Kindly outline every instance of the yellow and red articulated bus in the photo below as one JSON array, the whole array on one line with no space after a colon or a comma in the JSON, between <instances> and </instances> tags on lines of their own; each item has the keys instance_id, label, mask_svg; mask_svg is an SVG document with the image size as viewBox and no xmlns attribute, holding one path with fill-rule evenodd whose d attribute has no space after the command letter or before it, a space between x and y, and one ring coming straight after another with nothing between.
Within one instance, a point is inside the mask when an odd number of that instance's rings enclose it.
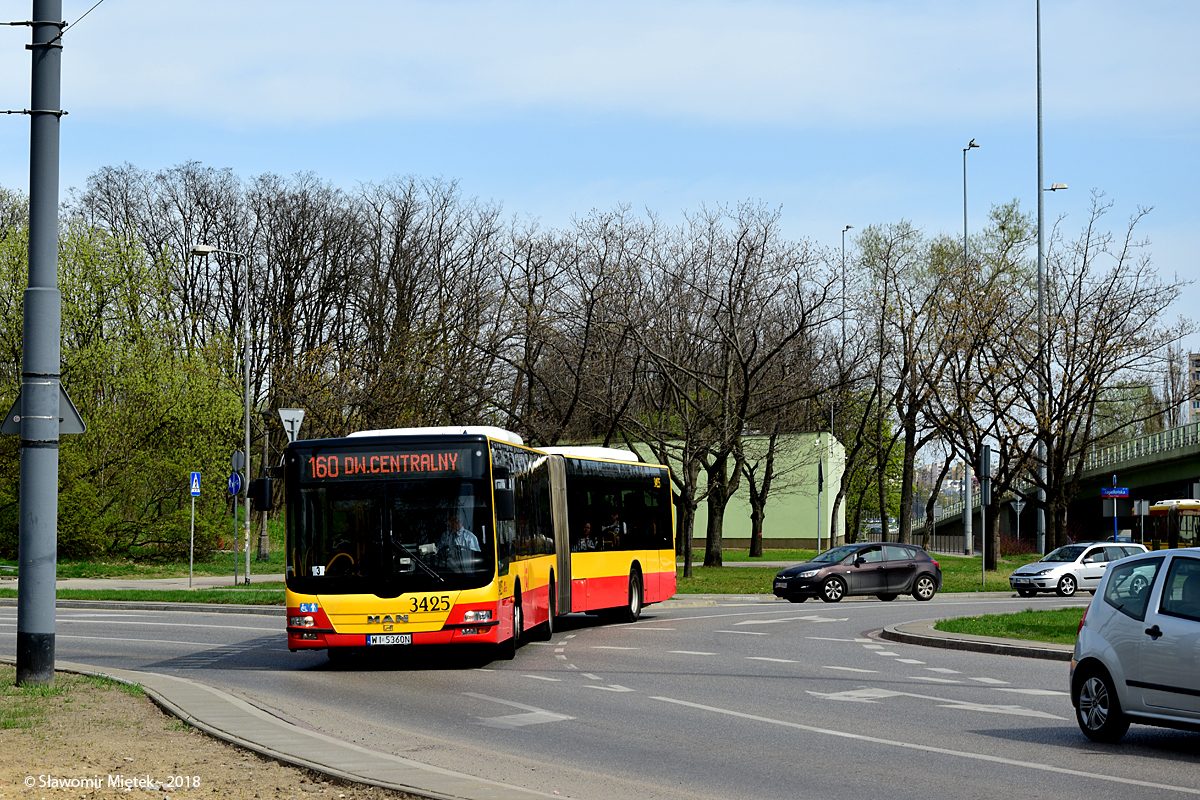
<instances>
[{"instance_id":1,"label":"yellow and red articulated bus","mask_svg":"<svg viewBox=\"0 0 1200 800\"><path fill-rule=\"evenodd\" d=\"M667 467L640 463L627 451L592 448L559 448L555 453L525 447L517 435L495 427L469 427L371 430L338 439L302 440L290 444L285 455L287 537L286 592L289 650L327 649L331 658L356 650L426 644L488 643L510 659L527 631L549 639L557 615L571 611L598 612L635 622L643 606L669 598L675 591L674 521Z\"/></svg>"}]
</instances>

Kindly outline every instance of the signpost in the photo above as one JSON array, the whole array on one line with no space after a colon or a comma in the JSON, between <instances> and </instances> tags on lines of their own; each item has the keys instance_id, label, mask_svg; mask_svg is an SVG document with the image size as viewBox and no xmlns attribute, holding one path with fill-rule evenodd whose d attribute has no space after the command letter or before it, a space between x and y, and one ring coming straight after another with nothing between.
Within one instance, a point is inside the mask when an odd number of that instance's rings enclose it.
<instances>
[{"instance_id":1,"label":"signpost","mask_svg":"<svg viewBox=\"0 0 1200 800\"><path fill-rule=\"evenodd\" d=\"M1016 514L1016 531L1018 542L1020 538L1020 515L1026 504L1026 500L1018 498L1010 501L1010 503Z\"/></svg>"},{"instance_id":2,"label":"signpost","mask_svg":"<svg viewBox=\"0 0 1200 800\"><path fill-rule=\"evenodd\" d=\"M304 409L279 409L278 412L290 442L294 442L297 438L305 413Z\"/></svg>"},{"instance_id":3,"label":"signpost","mask_svg":"<svg viewBox=\"0 0 1200 800\"><path fill-rule=\"evenodd\" d=\"M191 520L190 541L189 564L189 589L192 589L194 561L194 531L195 499L200 493L200 472L191 472L190 477L191 507Z\"/></svg>"},{"instance_id":4,"label":"signpost","mask_svg":"<svg viewBox=\"0 0 1200 800\"><path fill-rule=\"evenodd\" d=\"M1113 498L1114 537L1113 541L1117 541L1118 537L1118 525L1117 502L1116 498L1129 498L1129 487L1115 487L1116 477L1114 474L1114 485L1112 488L1102 487L1100 491L1102 498Z\"/></svg>"},{"instance_id":5,"label":"signpost","mask_svg":"<svg viewBox=\"0 0 1200 800\"><path fill-rule=\"evenodd\" d=\"M229 494L235 498L241 492L242 480L241 476L237 471L244 463L244 457L242 451L234 451L231 460L231 465L235 471L228 477L227 486ZM233 505L234 513L232 549L234 568L234 585L236 586L238 582L238 528L237 524L238 506L236 498Z\"/></svg>"}]
</instances>

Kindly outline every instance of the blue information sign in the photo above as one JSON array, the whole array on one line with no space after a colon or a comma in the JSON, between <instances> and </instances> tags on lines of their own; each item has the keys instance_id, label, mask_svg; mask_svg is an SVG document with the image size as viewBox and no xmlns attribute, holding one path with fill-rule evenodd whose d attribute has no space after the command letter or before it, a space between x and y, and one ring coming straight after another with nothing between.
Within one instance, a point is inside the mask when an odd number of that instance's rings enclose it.
<instances>
[{"instance_id":1,"label":"blue information sign","mask_svg":"<svg viewBox=\"0 0 1200 800\"><path fill-rule=\"evenodd\" d=\"M1101 497L1129 497L1129 487L1115 487L1111 488L1101 487Z\"/></svg>"},{"instance_id":2,"label":"blue information sign","mask_svg":"<svg viewBox=\"0 0 1200 800\"><path fill-rule=\"evenodd\" d=\"M228 491L230 495L236 495L240 493L242 486L242 477L240 473L234 472L229 477L227 483Z\"/></svg>"},{"instance_id":3,"label":"blue information sign","mask_svg":"<svg viewBox=\"0 0 1200 800\"><path fill-rule=\"evenodd\" d=\"M191 492L191 496L200 496L200 472L191 472L190 482Z\"/></svg>"}]
</instances>

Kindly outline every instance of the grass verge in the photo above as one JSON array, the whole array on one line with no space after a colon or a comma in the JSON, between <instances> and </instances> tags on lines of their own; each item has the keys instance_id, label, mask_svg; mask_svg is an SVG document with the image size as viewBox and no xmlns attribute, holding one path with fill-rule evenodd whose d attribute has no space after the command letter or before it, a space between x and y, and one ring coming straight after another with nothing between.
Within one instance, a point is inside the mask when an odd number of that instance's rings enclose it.
<instances>
[{"instance_id":1,"label":"grass verge","mask_svg":"<svg viewBox=\"0 0 1200 800\"><path fill-rule=\"evenodd\" d=\"M265 582L247 587L232 587L224 589L170 590L149 590L105 589L100 590L64 589L56 591L56 597L61 600L89 600L147 602L173 602L251 605L283 605L285 601L283 582ZM9 589L0 589L0 597L17 597L17 591Z\"/></svg>"},{"instance_id":2,"label":"grass verge","mask_svg":"<svg viewBox=\"0 0 1200 800\"><path fill-rule=\"evenodd\" d=\"M1078 607L1074 608L1038 610L1030 609L1015 613L964 617L940 621L934 626L938 630L950 632L1068 644L1074 644L1079 624L1085 609Z\"/></svg>"},{"instance_id":3,"label":"grass verge","mask_svg":"<svg viewBox=\"0 0 1200 800\"><path fill-rule=\"evenodd\" d=\"M134 697L141 697L145 693L140 685L124 684L106 677L57 673L52 684L15 686L16 668L8 665L0 665L0 729L31 729L44 720L50 709L48 701L57 698L64 698L66 703L72 702L71 693L81 687L93 687L101 689L117 688Z\"/></svg>"}]
</instances>

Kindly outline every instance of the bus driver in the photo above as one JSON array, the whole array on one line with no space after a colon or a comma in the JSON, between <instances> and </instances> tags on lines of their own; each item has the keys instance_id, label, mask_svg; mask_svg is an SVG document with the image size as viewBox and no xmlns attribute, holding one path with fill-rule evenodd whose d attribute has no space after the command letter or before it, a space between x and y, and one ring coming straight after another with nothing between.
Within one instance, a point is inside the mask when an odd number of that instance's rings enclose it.
<instances>
[{"instance_id":1,"label":"bus driver","mask_svg":"<svg viewBox=\"0 0 1200 800\"><path fill-rule=\"evenodd\" d=\"M446 529L437 543L437 559L453 570L461 572L471 571L472 566L471 553L481 553L481 548L478 539L474 533L463 527L457 510L452 510L446 514Z\"/></svg>"}]
</instances>

